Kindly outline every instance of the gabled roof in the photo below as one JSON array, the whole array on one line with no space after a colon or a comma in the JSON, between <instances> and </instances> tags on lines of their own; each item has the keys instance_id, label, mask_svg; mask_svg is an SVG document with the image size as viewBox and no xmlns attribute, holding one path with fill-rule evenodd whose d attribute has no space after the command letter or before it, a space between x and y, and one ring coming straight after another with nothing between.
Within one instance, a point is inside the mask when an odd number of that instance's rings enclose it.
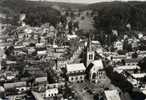
<instances>
[{"instance_id":1,"label":"gabled roof","mask_svg":"<svg viewBox=\"0 0 146 100\"><path fill-rule=\"evenodd\" d=\"M91 62L87 68L87 71L89 71L94 67L96 71L98 71L104 69L103 63L101 59L99 60L94 60L92 63Z\"/></svg>"},{"instance_id":2,"label":"gabled roof","mask_svg":"<svg viewBox=\"0 0 146 100\"><path fill-rule=\"evenodd\" d=\"M78 63L80 64L67 64L66 66L67 72L71 72L83 70L87 70L86 69L83 63Z\"/></svg>"}]
</instances>

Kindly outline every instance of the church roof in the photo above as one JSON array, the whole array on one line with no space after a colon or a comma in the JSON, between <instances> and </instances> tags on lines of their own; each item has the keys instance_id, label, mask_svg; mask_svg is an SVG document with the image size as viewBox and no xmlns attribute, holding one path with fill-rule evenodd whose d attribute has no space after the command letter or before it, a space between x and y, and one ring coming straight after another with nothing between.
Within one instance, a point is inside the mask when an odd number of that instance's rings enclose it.
<instances>
[{"instance_id":1,"label":"church roof","mask_svg":"<svg viewBox=\"0 0 146 100\"><path fill-rule=\"evenodd\" d=\"M89 71L93 68L95 68L96 72L97 71L104 69L103 63L101 59L99 60L95 60L91 63L89 65L87 68L87 71Z\"/></svg>"},{"instance_id":2,"label":"church roof","mask_svg":"<svg viewBox=\"0 0 146 100\"><path fill-rule=\"evenodd\" d=\"M103 65L101 58L100 60L95 60L92 62L94 66L98 67L99 69L103 69L104 68Z\"/></svg>"},{"instance_id":3,"label":"church roof","mask_svg":"<svg viewBox=\"0 0 146 100\"><path fill-rule=\"evenodd\" d=\"M82 70L86 70L86 69L83 63L78 63L80 64L67 64L66 68L67 70L67 72L73 72Z\"/></svg>"}]
</instances>

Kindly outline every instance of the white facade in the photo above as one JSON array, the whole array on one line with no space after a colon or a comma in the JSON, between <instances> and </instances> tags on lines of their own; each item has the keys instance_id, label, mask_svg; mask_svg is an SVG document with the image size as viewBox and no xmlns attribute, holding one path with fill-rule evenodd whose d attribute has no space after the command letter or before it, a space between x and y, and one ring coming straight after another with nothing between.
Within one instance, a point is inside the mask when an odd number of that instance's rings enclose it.
<instances>
[{"instance_id":1,"label":"white facade","mask_svg":"<svg viewBox=\"0 0 146 100\"><path fill-rule=\"evenodd\" d=\"M86 69L83 63L78 63L80 64L72 64L66 65L66 67L68 79L70 82L80 82L84 81L85 77L85 71Z\"/></svg>"},{"instance_id":2,"label":"white facade","mask_svg":"<svg viewBox=\"0 0 146 100\"><path fill-rule=\"evenodd\" d=\"M122 71L134 72L134 70L137 70L135 69L140 70L140 67L139 66L131 65L127 65L129 66L126 65L124 66L118 66L114 68L114 72L115 71L119 73L124 72Z\"/></svg>"},{"instance_id":3,"label":"white facade","mask_svg":"<svg viewBox=\"0 0 146 100\"><path fill-rule=\"evenodd\" d=\"M47 89L45 93L45 96L46 98L51 97L57 96L57 95L59 92L57 88L52 88L54 89Z\"/></svg>"},{"instance_id":4,"label":"white facade","mask_svg":"<svg viewBox=\"0 0 146 100\"><path fill-rule=\"evenodd\" d=\"M115 41L114 47L118 50L123 50L123 43L121 41L117 41L116 43Z\"/></svg>"},{"instance_id":5,"label":"white facade","mask_svg":"<svg viewBox=\"0 0 146 100\"><path fill-rule=\"evenodd\" d=\"M98 81L104 79L105 79L105 71L103 70L104 68L101 58L100 60L96 60L91 63L92 65L91 69L90 70L89 77L90 81L95 81L96 84L97 82ZM89 66L90 68L90 65Z\"/></svg>"},{"instance_id":6,"label":"white facade","mask_svg":"<svg viewBox=\"0 0 146 100\"><path fill-rule=\"evenodd\" d=\"M86 67L88 67L90 63L94 61L95 53L94 51L87 51L86 61L87 59L86 63Z\"/></svg>"},{"instance_id":7,"label":"white facade","mask_svg":"<svg viewBox=\"0 0 146 100\"><path fill-rule=\"evenodd\" d=\"M69 76L68 80L71 82L83 82L85 78L85 75L75 75L73 76Z\"/></svg>"}]
</instances>

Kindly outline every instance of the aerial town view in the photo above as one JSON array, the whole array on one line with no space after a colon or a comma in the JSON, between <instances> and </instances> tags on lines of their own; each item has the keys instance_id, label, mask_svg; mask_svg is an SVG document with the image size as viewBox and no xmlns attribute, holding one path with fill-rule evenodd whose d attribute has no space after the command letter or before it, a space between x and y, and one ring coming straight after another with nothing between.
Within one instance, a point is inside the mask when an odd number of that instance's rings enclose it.
<instances>
[{"instance_id":1,"label":"aerial town view","mask_svg":"<svg viewBox=\"0 0 146 100\"><path fill-rule=\"evenodd\" d=\"M132 1L124 0L118 1L114 0L60 0L0 0L0 100L146 100L146 1Z\"/></svg>"}]
</instances>

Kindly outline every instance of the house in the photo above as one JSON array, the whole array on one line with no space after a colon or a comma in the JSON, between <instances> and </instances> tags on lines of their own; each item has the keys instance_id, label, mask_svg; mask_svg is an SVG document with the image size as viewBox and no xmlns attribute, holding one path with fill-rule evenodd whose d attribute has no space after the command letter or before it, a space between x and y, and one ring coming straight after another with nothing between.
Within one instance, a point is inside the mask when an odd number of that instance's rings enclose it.
<instances>
[{"instance_id":1,"label":"house","mask_svg":"<svg viewBox=\"0 0 146 100\"><path fill-rule=\"evenodd\" d=\"M6 77L6 80L14 80L16 78L16 74L11 73L7 73L5 77Z\"/></svg>"},{"instance_id":2,"label":"house","mask_svg":"<svg viewBox=\"0 0 146 100\"><path fill-rule=\"evenodd\" d=\"M45 50L41 51L37 51L37 55L39 56L43 56L47 55L47 51Z\"/></svg>"},{"instance_id":3,"label":"house","mask_svg":"<svg viewBox=\"0 0 146 100\"><path fill-rule=\"evenodd\" d=\"M143 40L146 40L146 36L143 36Z\"/></svg>"},{"instance_id":4,"label":"house","mask_svg":"<svg viewBox=\"0 0 146 100\"><path fill-rule=\"evenodd\" d=\"M36 43L36 47L39 48L44 48L45 47L45 43Z\"/></svg>"},{"instance_id":5,"label":"house","mask_svg":"<svg viewBox=\"0 0 146 100\"><path fill-rule=\"evenodd\" d=\"M55 32L55 27L51 25L49 28L50 32Z\"/></svg>"},{"instance_id":6,"label":"house","mask_svg":"<svg viewBox=\"0 0 146 100\"><path fill-rule=\"evenodd\" d=\"M120 62L124 59L126 59L126 55L120 55L116 54L118 55L112 55L110 56L112 61L116 63L119 62Z\"/></svg>"},{"instance_id":7,"label":"house","mask_svg":"<svg viewBox=\"0 0 146 100\"><path fill-rule=\"evenodd\" d=\"M136 73L132 74L133 78L137 79L135 80L140 80L144 78L145 76L146 78L146 73Z\"/></svg>"},{"instance_id":8,"label":"house","mask_svg":"<svg viewBox=\"0 0 146 100\"><path fill-rule=\"evenodd\" d=\"M35 52L37 50L33 47L29 47L28 50L28 54L31 54Z\"/></svg>"},{"instance_id":9,"label":"house","mask_svg":"<svg viewBox=\"0 0 146 100\"><path fill-rule=\"evenodd\" d=\"M108 90L104 91L104 100L121 100L121 98L118 90Z\"/></svg>"},{"instance_id":10,"label":"house","mask_svg":"<svg viewBox=\"0 0 146 100\"><path fill-rule=\"evenodd\" d=\"M138 39L134 39L131 45L132 45L133 50L134 49L138 48L138 44L139 40Z\"/></svg>"},{"instance_id":11,"label":"house","mask_svg":"<svg viewBox=\"0 0 146 100\"><path fill-rule=\"evenodd\" d=\"M75 39L79 37L78 36L74 34L75 35L67 35L67 40Z\"/></svg>"},{"instance_id":12,"label":"house","mask_svg":"<svg viewBox=\"0 0 146 100\"><path fill-rule=\"evenodd\" d=\"M118 50L123 50L123 42L119 41L118 41L114 43L114 48L116 48Z\"/></svg>"},{"instance_id":13,"label":"house","mask_svg":"<svg viewBox=\"0 0 146 100\"><path fill-rule=\"evenodd\" d=\"M4 86L5 90L12 89L20 87L26 87L26 82L25 81L23 82L19 82L9 83L5 83Z\"/></svg>"},{"instance_id":14,"label":"house","mask_svg":"<svg viewBox=\"0 0 146 100\"><path fill-rule=\"evenodd\" d=\"M5 95L5 90L3 86L0 86L0 97L4 97ZM1 98L0 100L2 100Z\"/></svg>"},{"instance_id":15,"label":"house","mask_svg":"<svg viewBox=\"0 0 146 100\"><path fill-rule=\"evenodd\" d=\"M92 45L92 47L94 47L96 51L97 48L101 48L101 43L98 41L91 41Z\"/></svg>"},{"instance_id":16,"label":"house","mask_svg":"<svg viewBox=\"0 0 146 100\"><path fill-rule=\"evenodd\" d=\"M91 63L89 65L86 70L86 71L88 75L88 77L91 82L95 82L96 83L100 80L105 79L105 71L103 70L104 68L103 63L101 59L97 60L95 60Z\"/></svg>"},{"instance_id":17,"label":"house","mask_svg":"<svg viewBox=\"0 0 146 100\"><path fill-rule=\"evenodd\" d=\"M85 71L86 69L83 63L78 63L80 64L67 64L66 67L66 72L67 70L66 74L68 78L69 81L72 82L80 82L84 81L85 77Z\"/></svg>"},{"instance_id":18,"label":"house","mask_svg":"<svg viewBox=\"0 0 146 100\"><path fill-rule=\"evenodd\" d=\"M60 83L56 83L50 84L51 83L47 84L46 83L46 87L47 89L52 88L61 88L65 86L65 82L58 82Z\"/></svg>"},{"instance_id":19,"label":"house","mask_svg":"<svg viewBox=\"0 0 146 100\"><path fill-rule=\"evenodd\" d=\"M136 66L141 59L142 61L142 58L134 58L130 59L125 59L124 62L125 60L125 65L128 66L136 65L134 66Z\"/></svg>"},{"instance_id":20,"label":"house","mask_svg":"<svg viewBox=\"0 0 146 100\"><path fill-rule=\"evenodd\" d=\"M6 96L7 95L15 94L22 93L28 90L27 85L26 87L26 82L24 81L22 82L18 82L10 83L6 83L4 84L4 88L6 92ZM17 91L17 92L16 93L16 91Z\"/></svg>"},{"instance_id":21,"label":"house","mask_svg":"<svg viewBox=\"0 0 146 100\"><path fill-rule=\"evenodd\" d=\"M48 81L47 82L47 77L37 77L36 79L35 77L34 85L34 89L35 87L36 91L40 92L44 92L46 89L46 85Z\"/></svg>"},{"instance_id":22,"label":"house","mask_svg":"<svg viewBox=\"0 0 146 100\"><path fill-rule=\"evenodd\" d=\"M114 72L115 71L119 73L124 72L122 71L126 71L130 73L134 73L134 71L137 71L135 70L140 71L140 67L136 65L130 65L126 66L128 65L124 65L122 66L118 66L114 68Z\"/></svg>"},{"instance_id":23,"label":"house","mask_svg":"<svg viewBox=\"0 0 146 100\"><path fill-rule=\"evenodd\" d=\"M140 58L142 58L146 57L146 51L140 51L138 54L139 59Z\"/></svg>"},{"instance_id":24,"label":"house","mask_svg":"<svg viewBox=\"0 0 146 100\"><path fill-rule=\"evenodd\" d=\"M35 83L38 84L46 84L47 82L47 77L37 77L39 78L35 78Z\"/></svg>"},{"instance_id":25,"label":"house","mask_svg":"<svg viewBox=\"0 0 146 100\"><path fill-rule=\"evenodd\" d=\"M53 88L51 89L47 89L45 93L45 98L57 96L59 92L58 88Z\"/></svg>"}]
</instances>

